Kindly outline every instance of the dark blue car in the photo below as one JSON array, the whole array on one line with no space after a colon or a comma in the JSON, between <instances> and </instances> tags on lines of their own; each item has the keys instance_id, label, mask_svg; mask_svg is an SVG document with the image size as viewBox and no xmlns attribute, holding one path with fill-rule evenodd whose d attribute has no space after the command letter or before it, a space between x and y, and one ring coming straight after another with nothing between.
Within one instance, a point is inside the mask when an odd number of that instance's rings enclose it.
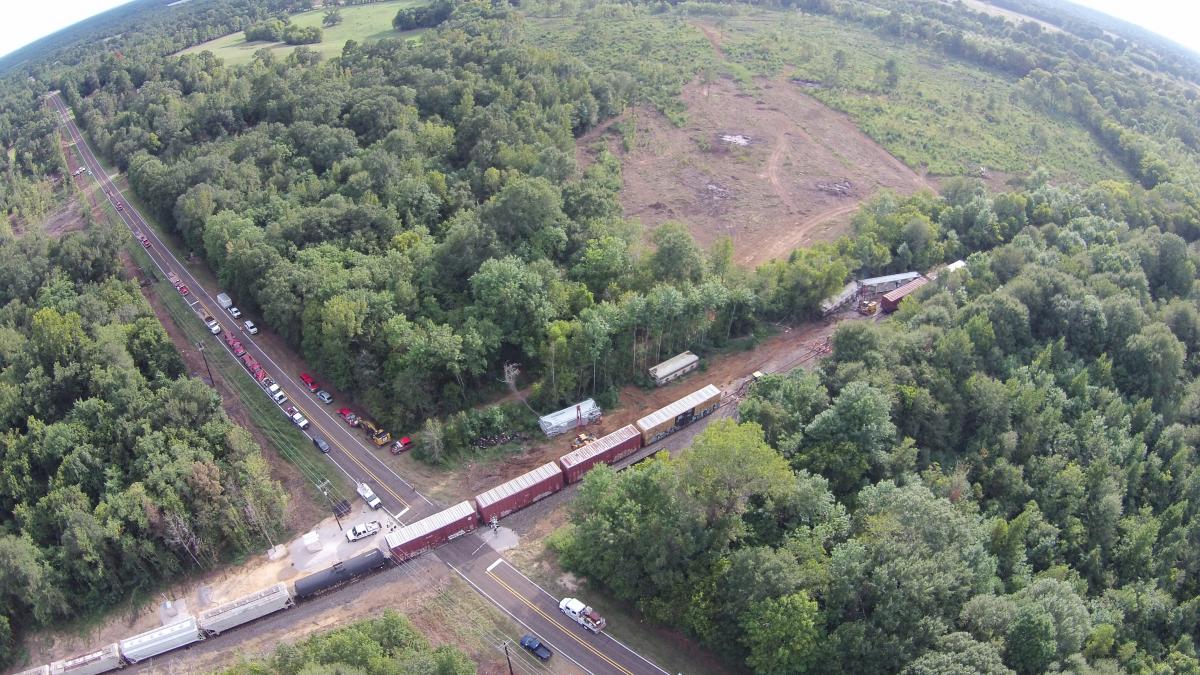
<instances>
[{"instance_id":1,"label":"dark blue car","mask_svg":"<svg viewBox=\"0 0 1200 675\"><path fill-rule=\"evenodd\" d=\"M520 641L521 646L543 661L547 661L551 658L552 653L546 646L541 643L539 639L531 635L524 635Z\"/></svg>"}]
</instances>

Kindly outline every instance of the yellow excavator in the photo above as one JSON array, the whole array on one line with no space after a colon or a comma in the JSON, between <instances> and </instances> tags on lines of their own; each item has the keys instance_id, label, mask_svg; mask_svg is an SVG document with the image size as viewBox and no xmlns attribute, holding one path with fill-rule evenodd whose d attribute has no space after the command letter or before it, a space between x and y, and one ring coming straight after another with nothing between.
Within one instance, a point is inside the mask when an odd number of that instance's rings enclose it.
<instances>
[{"instance_id":1,"label":"yellow excavator","mask_svg":"<svg viewBox=\"0 0 1200 675\"><path fill-rule=\"evenodd\" d=\"M390 433L378 427L371 421L363 418L359 418L359 425L373 442L378 446L383 446L388 444L391 440Z\"/></svg>"}]
</instances>

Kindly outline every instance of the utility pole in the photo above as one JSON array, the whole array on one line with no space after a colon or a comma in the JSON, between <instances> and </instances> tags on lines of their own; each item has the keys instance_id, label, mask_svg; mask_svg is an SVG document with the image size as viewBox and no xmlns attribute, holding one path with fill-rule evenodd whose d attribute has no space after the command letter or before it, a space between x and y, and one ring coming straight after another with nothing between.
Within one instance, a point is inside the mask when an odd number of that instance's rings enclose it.
<instances>
[{"instance_id":1,"label":"utility pole","mask_svg":"<svg viewBox=\"0 0 1200 675\"><path fill-rule=\"evenodd\" d=\"M208 373L209 381L210 386L215 386L215 381L212 375L211 370L207 361L203 344L198 342L196 346L204 362L206 369Z\"/></svg>"},{"instance_id":2,"label":"utility pole","mask_svg":"<svg viewBox=\"0 0 1200 675\"><path fill-rule=\"evenodd\" d=\"M334 503L328 491L329 484L327 480L322 480L317 486L320 491L330 504L332 512L339 527L339 531L344 531L340 518L337 507Z\"/></svg>"},{"instance_id":3,"label":"utility pole","mask_svg":"<svg viewBox=\"0 0 1200 675\"><path fill-rule=\"evenodd\" d=\"M509 671L510 671L510 675L515 675L512 667L511 660L508 650L508 645L509 641L505 639L503 646Z\"/></svg>"}]
</instances>

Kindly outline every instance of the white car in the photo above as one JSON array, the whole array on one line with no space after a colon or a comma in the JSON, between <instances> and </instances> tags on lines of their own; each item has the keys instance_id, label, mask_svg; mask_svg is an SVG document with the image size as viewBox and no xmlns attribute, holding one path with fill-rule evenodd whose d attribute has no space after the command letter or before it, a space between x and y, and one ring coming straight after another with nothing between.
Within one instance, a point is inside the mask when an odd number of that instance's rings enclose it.
<instances>
[{"instance_id":1,"label":"white car","mask_svg":"<svg viewBox=\"0 0 1200 675\"><path fill-rule=\"evenodd\" d=\"M309 422L299 411L294 413L289 416L295 425L301 429L305 429L309 426Z\"/></svg>"},{"instance_id":2,"label":"white car","mask_svg":"<svg viewBox=\"0 0 1200 675\"><path fill-rule=\"evenodd\" d=\"M373 535L380 531L382 527L378 521L370 521L370 522L354 525L351 529L344 533L349 543L360 540Z\"/></svg>"},{"instance_id":3,"label":"white car","mask_svg":"<svg viewBox=\"0 0 1200 675\"><path fill-rule=\"evenodd\" d=\"M241 314L240 310L235 306L230 306L227 310L230 315L235 319L240 318Z\"/></svg>"},{"instance_id":4,"label":"white car","mask_svg":"<svg viewBox=\"0 0 1200 675\"><path fill-rule=\"evenodd\" d=\"M247 320L242 323L247 333L251 335L258 335L259 330L255 323L251 320Z\"/></svg>"}]
</instances>

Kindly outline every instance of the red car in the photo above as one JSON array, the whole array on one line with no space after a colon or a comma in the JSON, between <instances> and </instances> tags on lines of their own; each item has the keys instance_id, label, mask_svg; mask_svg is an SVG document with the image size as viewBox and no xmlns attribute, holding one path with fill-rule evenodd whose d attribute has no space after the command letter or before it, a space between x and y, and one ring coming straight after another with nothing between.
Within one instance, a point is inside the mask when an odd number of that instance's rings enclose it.
<instances>
[{"instance_id":1,"label":"red car","mask_svg":"<svg viewBox=\"0 0 1200 675\"><path fill-rule=\"evenodd\" d=\"M148 249L151 248L151 243L148 238L143 235L139 236L140 241L144 248Z\"/></svg>"},{"instance_id":2,"label":"red car","mask_svg":"<svg viewBox=\"0 0 1200 675\"><path fill-rule=\"evenodd\" d=\"M182 296L186 296L191 292L187 285L179 285L178 289Z\"/></svg>"},{"instance_id":3,"label":"red car","mask_svg":"<svg viewBox=\"0 0 1200 675\"><path fill-rule=\"evenodd\" d=\"M403 437L391 444L390 448L391 454L400 454L411 449L412 445L412 440L408 437Z\"/></svg>"},{"instance_id":4,"label":"red car","mask_svg":"<svg viewBox=\"0 0 1200 675\"><path fill-rule=\"evenodd\" d=\"M358 416L348 408L341 408L337 410L337 414L343 418L349 426L354 427L358 425Z\"/></svg>"},{"instance_id":5,"label":"red car","mask_svg":"<svg viewBox=\"0 0 1200 675\"><path fill-rule=\"evenodd\" d=\"M304 384L308 387L309 391L314 393L320 389L319 384L307 373L301 373L300 378Z\"/></svg>"}]
</instances>

